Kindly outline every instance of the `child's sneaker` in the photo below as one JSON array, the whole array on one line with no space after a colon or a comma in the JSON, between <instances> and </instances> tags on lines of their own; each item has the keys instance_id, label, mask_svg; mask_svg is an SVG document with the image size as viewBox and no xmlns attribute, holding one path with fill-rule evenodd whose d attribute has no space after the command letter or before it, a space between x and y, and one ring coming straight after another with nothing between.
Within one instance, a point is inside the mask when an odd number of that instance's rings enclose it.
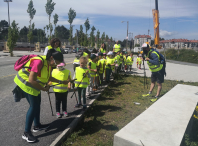
<instances>
[{"instance_id":1,"label":"child's sneaker","mask_svg":"<svg viewBox=\"0 0 198 146\"><path fill-rule=\"evenodd\" d=\"M69 116L67 112L65 111L64 110L63 114L66 118L67 117Z\"/></svg>"},{"instance_id":2,"label":"child's sneaker","mask_svg":"<svg viewBox=\"0 0 198 146\"><path fill-rule=\"evenodd\" d=\"M56 115L57 118L61 118L61 116L59 112L57 112Z\"/></svg>"},{"instance_id":3,"label":"child's sneaker","mask_svg":"<svg viewBox=\"0 0 198 146\"><path fill-rule=\"evenodd\" d=\"M149 101L153 102L157 101L159 98L159 96L154 96L156 97L152 99Z\"/></svg>"}]
</instances>

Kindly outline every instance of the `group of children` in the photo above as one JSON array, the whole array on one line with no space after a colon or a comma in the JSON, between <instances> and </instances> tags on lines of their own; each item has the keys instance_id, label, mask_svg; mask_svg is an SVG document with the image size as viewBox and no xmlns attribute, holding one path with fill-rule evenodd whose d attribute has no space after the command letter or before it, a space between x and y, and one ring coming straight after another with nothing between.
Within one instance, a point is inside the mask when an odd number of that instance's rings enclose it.
<instances>
[{"instance_id":1,"label":"group of children","mask_svg":"<svg viewBox=\"0 0 198 146\"><path fill-rule=\"evenodd\" d=\"M67 97L68 91L72 87L74 88L74 92L78 90L78 100L76 105L74 106L78 108L82 106L84 111L87 107L86 102L86 96L89 96L99 89L100 86L104 84L104 81L109 84L112 72L128 71L128 68L131 72L133 61L133 53L127 54L123 52L117 52L114 56L113 52L104 53L98 52L100 53L91 53L87 51L88 52L85 51L79 56L74 60L74 74L73 79L75 80L74 83L69 83L68 85L58 84L53 83L54 86L53 89L55 93L56 99L56 114L57 118L61 118L60 110L60 106L62 102L62 110L63 116L68 116L67 109ZM53 77L61 81L71 79L71 72L65 68L65 65L66 64L62 63L57 66L57 68L52 71L52 77ZM83 99L83 103L82 105L81 96Z\"/></svg>"}]
</instances>

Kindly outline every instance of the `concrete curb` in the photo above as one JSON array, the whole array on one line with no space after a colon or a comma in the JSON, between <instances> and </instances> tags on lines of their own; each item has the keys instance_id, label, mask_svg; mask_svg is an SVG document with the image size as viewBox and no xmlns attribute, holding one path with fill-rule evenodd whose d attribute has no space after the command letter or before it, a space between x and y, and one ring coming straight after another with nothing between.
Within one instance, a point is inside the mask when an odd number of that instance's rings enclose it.
<instances>
[{"instance_id":1,"label":"concrete curb","mask_svg":"<svg viewBox=\"0 0 198 146\"><path fill-rule=\"evenodd\" d=\"M101 90L99 94L98 92L98 96L97 94L89 103L86 110L85 111L81 111L80 114L78 114L68 127L69 128L67 128L53 141L50 146L57 146L61 144L62 141L63 143L63 140L67 138L73 131L81 120L83 119L84 115L86 112L88 110L95 100L99 98L101 94L108 85L106 85L105 84L104 89Z\"/></svg>"}]
</instances>

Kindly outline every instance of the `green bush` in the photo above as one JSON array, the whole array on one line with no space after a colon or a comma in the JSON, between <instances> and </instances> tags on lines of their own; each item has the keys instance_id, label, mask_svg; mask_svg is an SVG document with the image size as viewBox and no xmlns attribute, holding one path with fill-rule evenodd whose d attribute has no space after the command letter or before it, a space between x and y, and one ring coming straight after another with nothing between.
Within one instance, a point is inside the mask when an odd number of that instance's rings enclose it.
<instances>
[{"instance_id":1,"label":"green bush","mask_svg":"<svg viewBox=\"0 0 198 146\"><path fill-rule=\"evenodd\" d=\"M194 51L195 50L180 49L179 48L179 53L178 55L178 50L176 49L168 49L166 52L166 59L180 61L192 63L197 63L198 65L198 52Z\"/></svg>"}]
</instances>

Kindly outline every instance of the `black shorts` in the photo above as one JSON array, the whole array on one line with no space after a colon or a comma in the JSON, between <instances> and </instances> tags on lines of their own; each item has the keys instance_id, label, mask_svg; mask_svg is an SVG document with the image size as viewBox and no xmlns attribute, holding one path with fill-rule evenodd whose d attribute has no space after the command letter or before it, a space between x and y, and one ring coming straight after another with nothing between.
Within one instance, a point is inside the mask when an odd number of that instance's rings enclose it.
<instances>
[{"instance_id":1,"label":"black shorts","mask_svg":"<svg viewBox=\"0 0 198 146\"><path fill-rule=\"evenodd\" d=\"M157 83L163 83L164 81L164 76L165 72L163 68L162 70L161 70L157 72L152 72L151 77L151 82L153 83L157 81Z\"/></svg>"}]
</instances>

